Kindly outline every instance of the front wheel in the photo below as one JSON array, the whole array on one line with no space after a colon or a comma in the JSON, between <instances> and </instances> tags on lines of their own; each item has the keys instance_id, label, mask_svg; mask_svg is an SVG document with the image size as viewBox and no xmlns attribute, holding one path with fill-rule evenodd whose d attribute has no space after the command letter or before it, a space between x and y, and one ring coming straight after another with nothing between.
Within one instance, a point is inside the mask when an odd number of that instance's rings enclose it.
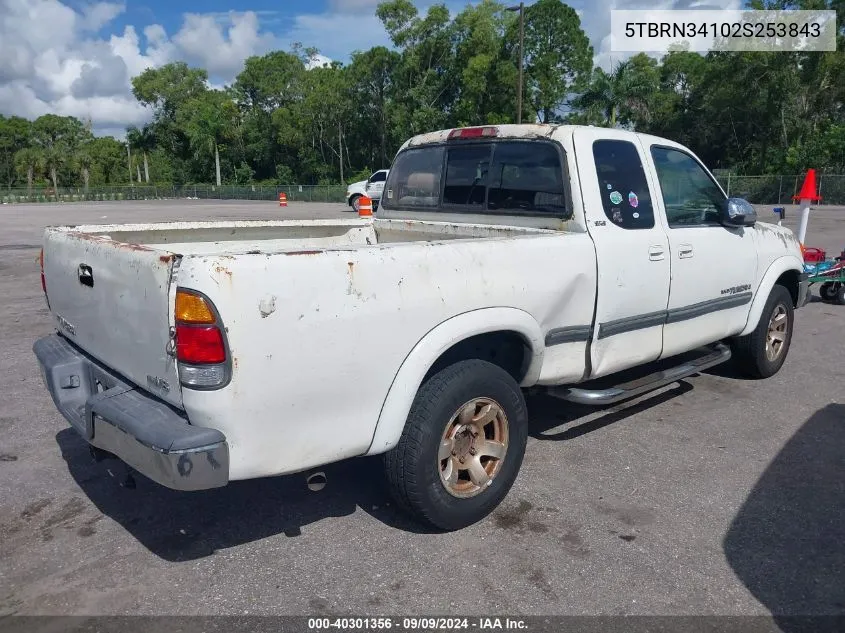
<instances>
[{"instance_id":1,"label":"front wheel","mask_svg":"<svg viewBox=\"0 0 845 633\"><path fill-rule=\"evenodd\" d=\"M786 359L792 338L794 319L794 309L792 297L788 290L780 285L775 285L771 292L756 328L748 335L734 339L731 343L734 361L742 372L754 378L768 378L779 371Z\"/></svg>"},{"instance_id":2,"label":"front wheel","mask_svg":"<svg viewBox=\"0 0 845 633\"><path fill-rule=\"evenodd\" d=\"M494 510L508 493L516 478L523 459L527 440L527 410L521 390L512 376L496 365L480 360L465 360L447 367L428 379L418 391L398 445L385 455L386 475L392 495L403 508L425 524L444 530L457 530L477 522Z\"/></svg>"},{"instance_id":3,"label":"front wheel","mask_svg":"<svg viewBox=\"0 0 845 633\"><path fill-rule=\"evenodd\" d=\"M360 201L361 195L355 194L351 199L349 203L355 213L359 213L360 205Z\"/></svg>"}]
</instances>

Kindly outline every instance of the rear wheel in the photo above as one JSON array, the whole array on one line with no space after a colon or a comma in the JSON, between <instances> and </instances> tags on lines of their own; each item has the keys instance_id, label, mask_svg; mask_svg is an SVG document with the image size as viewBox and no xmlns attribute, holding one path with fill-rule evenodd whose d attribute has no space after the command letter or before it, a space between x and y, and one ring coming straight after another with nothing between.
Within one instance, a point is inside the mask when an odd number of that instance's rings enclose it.
<instances>
[{"instance_id":1,"label":"rear wheel","mask_svg":"<svg viewBox=\"0 0 845 633\"><path fill-rule=\"evenodd\" d=\"M794 320L794 310L792 296L786 288L780 285L775 285L770 294L756 328L748 335L734 339L731 346L735 363L742 372L754 378L767 378L778 372L785 361L791 342Z\"/></svg>"},{"instance_id":2,"label":"rear wheel","mask_svg":"<svg viewBox=\"0 0 845 633\"><path fill-rule=\"evenodd\" d=\"M427 380L418 391L398 445L385 455L385 467L391 493L400 505L422 522L443 530L457 530L479 521L495 509L508 493L516 478L523 459L527 438L527 410L521 390L513 377L497 365L482 360L465 360L445 368Z\"/></svg>"},{"instance_id":3,"label":"rear wheel","mask_svg":"<svg viewBox=\"0 0 845 633\"><path fill-rule=\"evenodd\" d=\"M360 201L361 195L357 194L350 199L350 205L355 212L358 213L360 208Z\"/></svg>"},{"instance_id":4,"label":"rear wheel","mask_svg":"<svg viewBox=\"0 0 845 633\"><path fill-rule=\"evenodd\" d=\"M833 300L840 305L845 305L845 284L841 283L837 283Z\"/></svg>"}]
</instances>

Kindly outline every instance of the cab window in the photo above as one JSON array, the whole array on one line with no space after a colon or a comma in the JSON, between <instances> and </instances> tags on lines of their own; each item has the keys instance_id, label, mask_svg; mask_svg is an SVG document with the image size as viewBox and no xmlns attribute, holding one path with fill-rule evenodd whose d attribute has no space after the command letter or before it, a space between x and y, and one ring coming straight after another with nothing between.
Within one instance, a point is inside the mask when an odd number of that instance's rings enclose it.
<instances>
[{"instance_id":1,"label":"cab window","mask_svg":"<svg viewBox=\"0 0 845 633\"><path fill-rule=\"evenodd\" d=\"M661 190L669 228L678 228L692 226L721 226L720 218L721 210L728 200L719 187L696 160L685 152L672 148L657 146L652 146L651 151Z\"/></svg>"},{"instance_id":2,"label":"cab window","mask_svg":"<svg viewBox=\"0 0 845 633\"><path fill-rule=\"evenodd\" d=\"M387 175L385 171L379 171L372 174L369 179L369 182L373 183L374 182L382 182L386 180L386 175Z\"/></svg>"},{"instance_id":3,"label":"cab window","mask_svg":"<svg viewBox=\"0 0 845 633\"><path fill-rule=\"evenodd\" d=\"M438 210L479 214L551 215L566 218L572 214L567 208L561 153L554 144L544 141L506 141L464 143L460 142L407 150L397 157L388 176L383 206L389 208L426 206Z\"/></svg>"},{"instance_id":4,"label":"cab window","mask_svg":"<svg viewBox=\"0 0 845 633\"><path fill-rule=\"evenodd\" d=\"M391 168L385 188L386 192L381 203L384 208L417 207L435 208L439 205L441 173L445 148L442 146L407 149L398 155Z\"/></svg>"},{"instance_id":5,"label":"cab window","mask_svg":"<svg viewBox=\"0 0 845 633\"><path fill-rule=\"evenodd\" d=\"M655 227L653 206L644 170L639 153L633 142L617 140L596 140L593 145L593 152L601 200L606 217L614 224L624 229L647 229Z\"/></svg>"}]
</instances>

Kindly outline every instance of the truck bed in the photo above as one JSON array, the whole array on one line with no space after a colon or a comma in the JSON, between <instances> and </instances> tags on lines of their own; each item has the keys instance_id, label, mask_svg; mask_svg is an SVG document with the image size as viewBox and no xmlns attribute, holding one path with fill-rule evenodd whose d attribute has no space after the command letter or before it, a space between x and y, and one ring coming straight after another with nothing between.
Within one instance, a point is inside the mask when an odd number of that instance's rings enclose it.
<instances>
[{"instance_id":1,"label":"truck bed","mask_svg":"<svg viewBox=\"0 0 845 633\"><path fill-rule=\"evenodd\" d=\"M71 231L138 247L182 255L230 255L260 253L268 254L304 250L323 250L355 248L382 244L505 237L526 234L550 233L549 230L510 226L497 226L440 222L381 220L373 221L352 219L346 220L240 221L210 222L180 222L127 225L97 225L69 227Z\"/></svg>"}]
</instances>

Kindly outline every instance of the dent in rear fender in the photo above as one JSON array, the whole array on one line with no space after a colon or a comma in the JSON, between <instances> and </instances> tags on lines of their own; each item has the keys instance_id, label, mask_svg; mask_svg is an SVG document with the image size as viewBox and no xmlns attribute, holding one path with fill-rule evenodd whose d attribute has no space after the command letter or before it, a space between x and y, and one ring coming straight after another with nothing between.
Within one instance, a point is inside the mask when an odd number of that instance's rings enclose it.
<instances>
[{"instance_id":1,"label":"dent in rear fender","mask_svg":"<svg viewBox=\"0 0 845 633\"><path fill-rule=\"evenodd\" d=\"M518 308L496 307L470 311L451 318L432 329L416 344L401 365L390 387L379 416L372 442L366 454L371 455L385 452L393 448L398 442L414 399L425 375L437 359L456 343L476 335L499 331L513 331L523 336L532 350L532 358L521 386L530 386L538 380L542 364L544 347L542 330L532 315Z\"/></svg>"},{"instance_id":2,"label":"dent in rear fender","mask_svg":"<svg viewBox=\"0 0 845 633\"><path fill-rule=\"evenodd\" d=\"M795 271L800 274L803 270L802 262L794 256L782 256L772 262L764 274L758 286L748 314L748 319L745 327L739 335L743 336L748 334L754 330L758 323L770 294L778 278L787 271Z\"/></svg>"}]
</instances>

